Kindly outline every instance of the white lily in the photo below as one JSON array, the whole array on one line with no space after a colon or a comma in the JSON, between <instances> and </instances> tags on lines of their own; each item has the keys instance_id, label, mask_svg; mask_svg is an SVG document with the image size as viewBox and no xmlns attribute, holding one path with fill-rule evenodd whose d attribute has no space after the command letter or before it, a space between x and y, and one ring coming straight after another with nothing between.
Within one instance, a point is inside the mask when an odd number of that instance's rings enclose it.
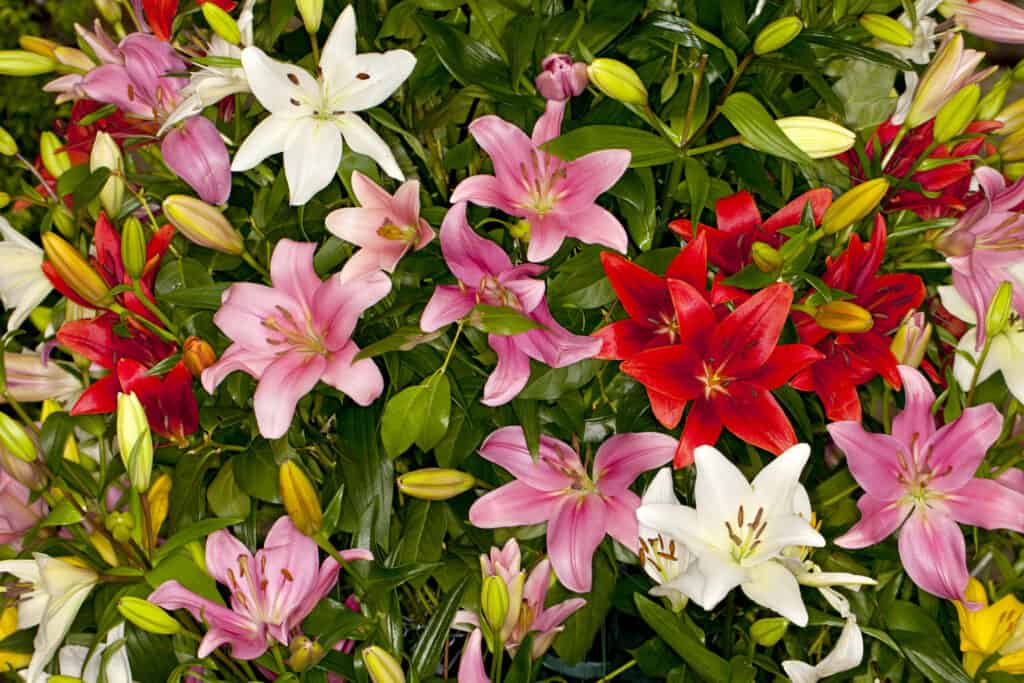
<instances>
[{"instance_id":1,"label":"white lily","mask_svg":"<svg viewBox=\"0 0 1024 683\"><path fill-rule=\"evenodd\" d=\"M826 542L809 522L796 513L795 497L802 494L799 476L811 452L807 444L798 444L777 457L750 482L722 453L710 446L702 446L695 450L696 479L695 494L696 508L662 503L641 506L637 513L640 523L678 539L695 558L686 571L673 584L706 610L712 609L734 588L739 586L750 599L780 614L799 626L806 625L808 617L796 578L780 561L783 551L790 546L822 547Z\"/></svg>"},{"instance_id":2,"label":"white lily","mask_svg":"<svg viewBox=\"0 0 1024 683\"><path fill-rule=\"evenodd\" d=\"M939 24L931 15L943 0L918 0L915 4L916 22L912 22L907 13L903 11L898 21L912 33L914 40L911 46L899 46L879 40L873 41L872 46L898 57L917 64L928 64L940 37L936 30Z\"/></svg>"},{"instance_id":3,"label":"white lily","mask_svg":"<svg viewBox=\"0 0 1024 683\"><path fill-rule=\"evenodd\" d=\"M681 541L664 532L639 522L639 533L640 563L650 578L658 584L649 591L651 595L667 597L674 611L678 611L685 607L688 597L676 584L680 576L685 573L691 562L691 555ZM667 505L683 508L675 494L671 467L660 469L641 498L641 506L652 505Z\"/></svg>"},{"instance_id":4,"label":"white lily","mask_svg":"<svg viewBox=\"0 0 1024 683\"><path fill-rule=\"evenodd\" d=\"M24 678L30 683L45 680L42 673L60 646L79 610L99 578L95 572L56 558L36 553L33 560L13 560L0 562L0 573L12 574L24 584L18 607L18 630L39 626L33 643L34 651Z\"/></svg>"},{"instance_id":5,"label":"white lily","mask_svg":"<svg viewBox=\"0 0 1024 683\"><path fill-rule=\"evenodd\" d=\"M84 683L98 683L102 680L108 683L132 683L132 675L126 646L124 642L125 634L125 626L123 622L108 632L106 640L96 645L90 656L90 648L77 645L69 645L61 648L58 656L60 676L78 678ZM51 676L43 674L40 681L52 680ZM100 669L105 660L105 664L102 677Z\"/></svg>"},{"instance_id":6,"label":"white lily","mask_svg":"<svg viewBox=\"0 0 1024 683\"><path fill-rule=\"evenodd\" d=\"M410 76L417 59L407 50L394 50L383 53L356 54L356 18L351 4L342 13L326 42L319 63L320 78L316 79L303 69L271 59L260 48L248 47L242 51L242 63L253 94L270 113L252 132L239 148L232 163L232 171L244 171L254 167L267 157L283 152L291 205L303 205L330 183L340 164L345 142L355 152L371 157L390 177L405 180L393 154L381 137L355 113L377 106L389 97Z\"/></svg>"},{"instance_id":7,"label":"white lily","mask_svg":"<svg viewBox=\"0 0 1024 683\"><path fill-rule=\"evenodd\" d=\"M41 269L44 258L43 249L13 228L5 218L0 217L0 235L4 239L0 244L0 260L5 265L0 271L0 300L7 309L14 309L8 320L8 330L16 329L27 319L30 314L50 293L52 286Z\"/></svg>"},{"instance_id":8,"label":"white lily","mask_svg":"<svg viewBox=\"0 0 1024 683\"><path fill-rule=\"evenodd\" d=\"M856 617L852 612L846 599L836 592L823 587L822 593L845 621L843 628L833 650L816 665L797 660L787 660L782 663L782 667L793 683L816 683L823 678L858 667L863 657L863 635L857 623Z\"/></svg>"}]
</instances>

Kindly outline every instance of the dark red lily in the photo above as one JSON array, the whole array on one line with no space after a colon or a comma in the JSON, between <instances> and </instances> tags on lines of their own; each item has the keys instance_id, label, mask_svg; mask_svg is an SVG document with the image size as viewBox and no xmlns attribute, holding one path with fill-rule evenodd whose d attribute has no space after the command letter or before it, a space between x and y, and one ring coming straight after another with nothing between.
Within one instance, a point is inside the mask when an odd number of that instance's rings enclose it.
<instances>
[{"instance_id":1,"label":"dark red lily","mask_svg":"<svg viewBox=\"0 0 1024 683\"><path fill-rule=\"evenodd\" d=\"M803 391L814 391L822 399L827 417L832 421L861 420L861 407L856 388L880 374L892 387L899 388L901 384L897 360L890 350L891 334L897 329L907 312L920 307L925 295L925 287L920 277L912 274L877 274L885 251L886 229L884 218L877 216L872 240L866 246L857 234L853 235L846 250L836 259L828 258L822 280L830 287L854 295L850 301L871 313L873 324L869 331L857 333L835 333L818 326L811 315L795 311L793 315L801 341L813 345L825 358L799 373L791 382L792 386Z\"/></svg>"},{"instance_id":2,"label":"dark red lily","mask_svg":"<svg viewBox=\"0 0 1024 683\"><path fill-rule=\"evenodd\" d=\"M709 260L725 275L735 274L752 263L751 250L754 242L763 242L777 249L787 238L777 230L799 224L806 205L810 202L816 226L832 200L831 190L825 188L817 188L800 195L763 222L753 197L745 190L716 201L716 213L717 229L700 223L694 228L692 221L680 218L669 223L669 227L678 234L688 240L701 233L707 235Z\"/></svg>"},{"instance_id":3,"label":"dark red lily","mask_svg":"<svg viewBox=\"0 0 1024 683\"><path fill-rule=\"evenodd\" d=\"M180 445L186 442L186 437L198 430L198 407L192 385L192 376L182 362L177 363L164 377L149 375L145 366L129 358L123 358L117 362L116 373L122 392L136 394L146 413L148 421L153 432Z\"/></svg>"},{"instance_id":4,"label":"dark red lily","mask_svg":"<svg viewBox=\"0 0 1024 683\"><path fill-rule=\"evenodd\" d=\"M172 26L179 8L180 0L142 0L145 17L154 35L161 40L169 40L172 34ZM199 5L210 2L227 11L233 10L237 4L232 0L196 0Z\"/></svg>"},{"instance_id":5,"label":"dark red lily","mask_svg":"<svg viewBox=\"0 0 1024 683\"><path fill-rule=\"evenodd\" d=\"M804 344L777 345L789 312L793 294L790 285L779 283L760 291L719 321L704 294L684 280L669 280L668 285L678 324L677 344L642 351L622 363L621 370L644 384L652 397L657 396L665 402L653 412L664 427L673 428L678 424L687 403L691 403L674 461L677 468L691 464L696 446L716 443L723 427L744 441L777 454L796 443L795 433L789 420L770 391L784 384L795 374L823 356L813 348Z\"/></svg>"}]
</instances>

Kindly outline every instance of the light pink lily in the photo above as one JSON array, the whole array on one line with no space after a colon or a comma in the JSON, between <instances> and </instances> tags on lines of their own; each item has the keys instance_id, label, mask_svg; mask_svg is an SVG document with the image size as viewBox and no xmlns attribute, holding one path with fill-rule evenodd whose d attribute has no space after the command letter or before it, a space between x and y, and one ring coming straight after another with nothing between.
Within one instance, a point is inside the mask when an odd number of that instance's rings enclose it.
<instances>
[{"instance_id":1,"label":"light pink lily","mask_svg":"<svg viewBox=\"0 0 1024 683\"><path fill-rule=\"evenodd\" d=\"M1024 42L1024 9L1014 4L1000 0L944 0L940 11L947 16L953 16L957 24L968 32L985 39L1000 43L1020 44Z\"/></svg>"},{"instance_id":2,"label":"light pink lily","mask_svg":"<svg viewBox=\"0 0 1024 683\"><path fill-rule=\"evenodd\" d=\"M197 656L203 658L222 645L230 645L232 657L249 661L262 655L273 641L287 645L303 620L335 586L340 567L334 559L329 558L320 565L317 544L296 529L290 518L286 516L275 522L265 540L263 549L254 555L226 529L210 534L206 544L206 564L211 575L231 592L230 609L190 591L176 581L166 581L150 595L149 601L167 609L187 609L197 621L207 624L208 630L198 648ZM339 553L346 561L374 559L369 550L353 549Z\"/></svg>"},{"instance_id":3,"label":"light pink lily","mask_svg":"<svg viewBox=\"0 0 1024 683\"><path fill-rule=\"evenodd\" d=\"M604 150L590 153L568 163L538 148L560 134L565 102L551 100L533 128L532 139L516 126L492 114L476 119L469 127L470 133L491 158L496 175L476 175L465 179L456 188L451 197L452 203L468 201L481 206L497 208L506 213L530 221L530 235L527 256L531 262L544 261L554 255L566 237L574 237L586 243L603 244L624 254L629 241L623 226L611 213L595 203L596 198L615 184L627 169L632 155L626 150Z\"/></svg>"},{"instance_id":4,"label":"light pink lily","mask_svg":"<svg viewBox=\"0 0 1024 683\"><path fill-rule=\"evenodd\" d=\"M1007 529L1024 533L1024 495L994 480L973 476L989 448L1000 435L1003 418L992 404L967 408L958 419L938 429L930 409L936 398L926 378L918 371L902 364L899 368L905 395L905 409L893 420L892 435L867 433L859 423L851 421L836 422L828 426L829 434L846 455L850 471L865 492L858 502L862 518L835 543L842 547L854 549L876 545L899 528L899 553L907 574L921 589L946 599L963 601L968 581L965 542L957 522L989 529Z\"/></svg>"},{"instance_id":5,"label":"light pink lily","mask_svg":"<svg viewBox=\"0 0 1024 683\"><path fill-rule=\"evenodd\" d=\"M298 401L322 381L344 393L362 407L371 403L383 392L383 377L371 358L352 362L360 348L351 339L359 316L389 293L392 281L383 273L375 272L344 282L335 276L322 281L313 269L313 257L317 245L283 239L276 245L271 261L272 287L251 283L236 283L225 291L221 306L213 321L234 342L218 361L204 371L202 377L203 386L210 393L233 371L240 370L260 380L254 395L254 408L260 432L265 438L279 438L288 431Z\"/></svg>"},{"instance_id":6,"label":"light pink lily","mask_svg":"<svg viewBox=\"0 0 1024 683\"><path fill-rule=\"evenodd\" d=\"M4 469L0 469L0 544L11 544L16 549L20 549L20 542L25 532L35 525L46 513L46 505L41 498L31 503L31 492L27 487L7 473Z\"/></svg>"},{"instance_id":7,"label":"light pink lily","mask_svg":"<svg viewBox=\"0 0 1024 683\"><path fill-rule=\"evenodd\" d=\"M555 573L563 585L576 592L590 592L592 581L592 556L607 533L634 553L638 552L638 526L636 514L641 499L628 488L642 472L660 467L671 461L676 447L676 440L668 435L651 432L620 434L605 441L597 450L591 476L585 471L578 453L562 441L542 435L537 460L531 456L522 427L504 427L493 432L478 450L482 457L509 470L518 479L488 493L475 502L469 512L470 522L479 527L496 528L547 522L547 546Z\"/></svg>"},{"instance_id":8,"label":"light pink lily","mask_svg":"<svg viewBox=\"0 0 1024 683\"><path fill-rule=\"evenodd\" d=\"M407 181L392 195L357 170L351 176L352 187L360 206L335 210L326 217L327 229L338 237L361 247L345 264L340 274L341 279L346 280L364 274L382 270L389 273L393 272L401 258L412 248L420 250L432 240L435 233L428 223L420 217L420 183L415 180Z\"/></svg>"},{"instance_id":9,"label":"light pink lily","mask_svg":"<svg viewBox=\"0 0 1024 683\"><path fill-rule=\"evenodd\" d=\"M564 367L598 354L602 341L592 337L573 335L555 322L546 303L544 282L533 278L547 270L544 266L528 264L514 266L506 253L496 244L476 234L466 221L466 203L458 203L449 210L440 229L441 248L450 269L459 281L458 285L438 285L422 314L420 325L424 331L431 332L467 316L477 303L513 308L545 327L509 336L490 334L487 341L498 357L497 365L485 384L482 403L489 406L501 405L511 400L525 387L530 375L530 357L551 367Z\"/></svg>"},{"instance_id":10,"label":"light pink lily","mask_svg":"<svg viewBox=\"0 0 1024 683\"><path fill-rule=\"evenodd\" d=\"M482 632L478 627L468 637L461 656L457 677L457 683L492 683L487 673L483 662L482 641Z\"/></svg>"}]
</instances>

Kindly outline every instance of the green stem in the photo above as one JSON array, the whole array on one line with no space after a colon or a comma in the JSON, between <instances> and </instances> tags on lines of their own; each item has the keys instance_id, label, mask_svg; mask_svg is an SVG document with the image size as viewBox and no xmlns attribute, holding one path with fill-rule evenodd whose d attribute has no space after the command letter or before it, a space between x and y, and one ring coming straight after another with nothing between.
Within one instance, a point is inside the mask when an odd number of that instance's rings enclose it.
<instances>
[{"instance_id":1,"label":"green stem","mask_svg":"<svg viewBox=\"0 0 1024 683\"><path fill-rule=\"evenodd\" d=\"M717 142L702 146L692 148L687 151L688 156L698 155L724 148L737 144L741 144L743 140L742 136L736 135L724 139Z\"/></svg>"},{"instance_id":2,"label":"green stem","mask_svg":"<svg viewBox=\"0 0 1024 683\"><path fill-rule=\"evenodd\" d=\"M964 407L970 407L979 381L982 368L983 368L991 347L992 340L992 336L987 336L982 350L977 359L969 389L965 401Z\"/></svg>"},{"instance_id":3,"label":"green stem","mask_svg":"<svg viewBox=\"0 0 1024 683\"><path fill-rule=\"evenodd\" d=\"M600 679L597 683L605 683L612 680L622 673L628 670L637 664L636 659L631 659L631 660Z\"/></svg>"},{"instance_id":4,"label":"green stem","mask_svg":"<svg viewBox=\"0 0 1024 683\"><path fill-rule=\"evenodd\" d=\"M682 149L685 150L688 145L691 138L692 126L693 118L699 98L700 89L703 82L703 77L708 59L708 54L703 54L697 69L693 76L693 83L684 120L682 136Z\"/></svg>"},{"instance_id":5,"label":"green stem","mask_svg":"<svg viewBox=\"0 0 1024 683\"><path fill-rule=\"evenodd\" d=\"M735 591L730 591L727 601L724 630L723 657L727 660L731 659L733 647L732 627L735 613Z\"/></svg>"},{"instance_id":6,"label":"green stem","mask_svg":"<svg viewBox=\"0 0 1024 683\"><path fill-rule=\"evenodd\" d=\"M144 307L160 320L166 329L177 337L178 331L177 326L164 314L141 288L141 282L137 279L133 281L133 289L137 298Z\"/></svg>"},{"instance_id":7,"label":"green stem","mask_svg":"<svg viewBox=\"0 0 1024 683\"><path fill-rule=\"evenodd\" d=\"M900 144L908 133L909 129L904 125L898 132L896 136L891 143L884 156L881 162L880 167L883 173L885 168L891 160Z\"/></svg>"},{"instance_id":8,"label":"green stem","mask_svg":"<svg viewBox=\"0 0 1024 683\"><path fill-rule=\"evenodd\" d=\"M697 139L706 132L721 113L725 101L737 84L742 74L754 58L754 53L750 51L737 66L725 87L714 110L707 118L694 135L692 139Z\"/></svg>"},{"instance_id":9,"label":"green stem","mask_svg":"<svg viewBox=\"0 0 1024 683\"><path fill-rule=\"evenodd\" d=\"M4 399L8 403L25 425L28 428L38 437L40 433L40 429L27 413L18 400L13 397L9 391L5 388L3 392Z\"/></svg>"},{"instance_id":10,"label":"green stem","mask_svg":"<svg viewBox=\"0 0 1024 683\"><path fill-rule=\"evenodd\" d=\"M680 181L684 162L682 158L676 158L673 162L669 174L668 180L663 189L662 204L665 217L670 217L674 202L673 198L673 194Z\"/></svg>"},{"instance_id":11,"label":"green stem","mask_svg":"<svg viewBox=\"0 0 1024 683\"><path fill-rule=\"evenodd\" d=\"M179 343L177 337L143 317L115 303L111 305L110 310L123 317L128 317L138 323L149 331L167 341L175 344Z\"/></svg>"},{"instance_id":12,"label":"green stem","mask_svg":"<svg viewBox=\"0 0 1024 683\"><path fill-rule=\"evenodd\" d=\"M320 56L320 51L319 47L318 38L315 32L308 32L312 50L314 64L319 64Z\"/></svg>"},{"instance_id":13,"label":"green stem","mask_svg":"<svg viewBox=\"0 0 1024 683\"><path fill-rule=\"evenodd\" d=\"M905 269L946 269L952 267L945 261L932 261L928 262L905 262L900 264L899 267Z\"/></svg>"},{"instance_id":14,"label":"green stem","mask_svg":"<svg viewBox=\"0 0 1024 683\"><path fill-rule=\"evenodd\" d=\"M265 279L269 279L270 275L266 268L263 267L248 250L242 250L241 256L245 262L262 275Z\"/></svg>"},{"instance_id":15,"label":"green stem","mask_svg":"<svg viewBox=\"0 0 1024 683\"><path fill-rule=\"evenodd\" d=\"M280 649L279 645L275 643L272 648L273 657L279 669L279 673L283 674L287 672L287 667L284 662Z\"/></svg>"},{"instance_id":16,"label":"green stem","mask_svg":"<svg viewBox=\"0 0 1024 683\"><path fill-rule=\"evenodd\" d=\"M465 322L461 320L458 324L457 329L442 365L435 374L442 374L446 371L455 350L457 342L462 332Z\"/></svg>"},{"instance_id":17,"label":"green stem","mask_svg":"<svg viewBox=\"0 0 1024 683\"><path fill-rule=\"evenodd\" d=\"M321 531L311 537L318 545L322 549L330 555L352 579L361 595L365 593L366 587L363 581L363 577L353 570L349 563L340 555L339 551L335 548L326 534Z\"/></svg>"}]
</instances>

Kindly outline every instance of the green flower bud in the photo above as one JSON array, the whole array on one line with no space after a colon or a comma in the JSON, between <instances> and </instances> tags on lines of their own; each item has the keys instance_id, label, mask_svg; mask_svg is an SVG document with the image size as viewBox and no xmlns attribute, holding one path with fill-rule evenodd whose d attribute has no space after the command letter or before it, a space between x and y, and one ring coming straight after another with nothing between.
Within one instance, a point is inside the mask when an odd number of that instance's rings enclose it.
<instances>
[{"instance_id":1,"label":"green flower bud","mask_svg":"<svg viewBox=\"0 0 1024 683\"><path fill-rule=\"evenodd\" d=\"M777 119L776 123L791 142L812 158L816 159L833 157L852 148L856 140L856 134L840 125L828 120L809 116L794 116Z\"/></svg>"},{"instance_id":2,"label":"green flower bud","mask_svg":"<svg viewBox=\"0 0 1024 683\"><path fill-rule=\"evenodd\" d=\"M991 120L995 118L1002 109L1008 92L1013 81L1011 73L1007 71L1003 73L990 89L981 99L977 108L976 117L977 120Z\"/></svg>"},{"instance_id":3,"label":"green flower bud","mask_svg":"<svg viewBox=\"0 0 1024 683\"><path fill-rule=\"evenodd\" d=\"M68 153L63 149L64 143L53 133L48 131L43 133L40 138L40 154L45 168L54 178L58 178L65 172L71 168L71 162Z\"/></svg>"},{"instance_id":4,"label":"green flower bud","mask_svg":"<svg viewBox=\"0 0 1024 683\"><path fill-rule=\"evenodd\" d=\"M766 243L762 242L756 242L752 245L751 252L752 260L757 268L762 272L769 273L778 271L782 266L784 262L780 252Z\"/></svg>"},{"instance_id":5,"label":"green flower bud","mask_svg":"<svg viewBox=\"0 0 1024 683\"><path fill-rule=\"evenodd\" d=\"M910 30L897 20L882 14L869 13L861 16L859 22L863 28L875 37L884 42L901 47L911 47L914 42L914 37Z\"/></svg>"},{"instance_id":6,"label":"green flower bud","mask_svg":"<svg viewBox=\"0 0 1024 683\"><path fill-rule=\"evenodd\" d=\"M9 205L11 198L9 194L5 192L0 192L0 209L2 209Z\"/></svg>"},{"instance_id":7,"label":"green flower bud","mask_svg":"<svg viewBox=\"0 0 1024 683\"><path fill-rule=\"evenodd\" d=\"M993 118L1004 125L996 132L1000 135L1007 136L1024 129L1024 99L1019 99L999 111Z\"/></svg>"},{"instance_id":8,"label":"green flower bud","mask_svg":"<svg viewBox=\"0 0 1024 683\"><path fill-rule=\"evenodd\" d=\"M1012 71L1012 77L1014 81L1020 82L1024 81L1024 58L1017 63L1017 64Z\"/></svg>"},{"instance_id":9,"label":"green flower bud","mask_svg":"<svg viewBox=\"0 0 1024 683\"><path fill-rule=\"evenodd\" d=\"M529 242L531 237L532 229L531 222L525 219L521 219L511 226L509 228L509 234L514 238L523 242Z\"/></svg>"},{"instance_id":10,"label":"green flower bud","mask_svg":"<svg viewBox=\"0 0 1024 683\"><path fill-rule=\"evenodd\" d=\"M105 522L105 526L111 533L116 540L123 543L128 541L132 538L135 527L135 520L133 515L128 512L119 512L115 511L107 515Z\"/></svg>"},{"instance_id":11,"label":"green flower bud","mask_svg":"<svg viewBox=\"0 0 1024 683\"><path fill-rule=\"evenodd\" d=\"M378 646L371 646L363 649L361 654L368 673L373 683L405 683L406 679L399 662L389 653Z\"/></svg>"},{"instance_id":12,"label":"green flower bud","mask_svg":"<svg viewBox=\"0 0 1024 683\"><path fill-rule=\"evenodd\" d=\"M50 205L51 218L55 226L60 233L69 239L74 239L78 234L78 226L72 213L64 203Z\"/></svg>"},{"instance_id":13,"label":"green flower bud","mask_svg":"<svg viewBox=\"0 0 1024 683\"><path fill-rule=\"evenodd\" d=\"M506 583L500 576L492 575L484 577L481 593L481 606L484 618L491 629L493 633L500 633L507 617L510 605L510 599Z\"/></svg>"},{"instance_id":14,"label":"green flower bud","mask_svg":"<svg viewBox=\"0 0 1024 683\"><path fill-rule=\"evenodd\" d=\"M94 0L94 4L97 10L104 20L112 24L116 24L121 21L121 8L120 3L115 0Z\"/></svg>"},{"instance_id":15,"label":"green flower bud","mask_svg":"<svg viewBox=\"0 0 1024 683\"><path fill-rule=\"evenodd\" d=\"M287 662L289 667L295 672L302 673L313 667L321 661L326 654L323 647L320 643L305 636L301 636L292 639L289 645L289 650L291 654Z\"/></svg>"},{"instance_id":16,"label":"green flower bud","mask_svg":"<svg viewBox=\"0 0 1024 683\"><path fill-rule=\"evenodd\" d=\"M0 446L20 460L27 463L35 462L37 454L36 448L31 438L22 425L8 414L0 412Z\"/></svg>"},{"instance_id":17,"label":"green flower bud","mask_svg":"<svg viewBox=\"0 0 1024 683\"><path fill-rule=\"evenodd\" d=\"M438 468L424 468L401 475L397 481L399 490L406 495L425 500L440 501L452 498L471 489L475 483L475 478L471 475L457 470Z\"/></svg>"},{"instance_id":18,"label":"green flower bud","mask_svg":"<svg viewBox=\"0 0 1024 683\"><path fill-rule=\"evenodd\" d=\"M52 57L22 50L0 50L0 75L26 77L40 75L52 72L58 64Z\"/></svg>"},{"instance_id":19,"label":"green flower bud","mask_svg":"<svg viewBox=\"0 0 1024 683\"><path fill-rule=\"evenodd\" d=\"M941 108L936 116L933 130L934 140L939 143L946 143L961 134L973 120L981 97L981 92L979 84L971 84L961 89Z\"/></svg>"},{"instance_id":20,"label":"green flower bud","mask_svg":"<svg viewBox=\"0 0 1024 683\"><path fill-rule=\"evenodd\" d=\"M875 210L889 189L889 182L883 178L878 178L860 184L852 188L835 200L826 210L822 218L821 226L825 234L834 234L858 222Z\"/></svg>"},{"instance_id":21,"label":"green flower bud","mask_svg":"<svg viewBox=\"0 0 1024 683\"><path fill-rule=\"evenodd\" d=\"M783 617L760 618L750 626L750 636L756 643L764 647L772 647L782 639L788 627L788 620Z\"/></svg>"},{"instance_id":22,"label":"green flower bud","mask_svg":"<svg viewBox=\"0 0 1024 683\"><path fill-rule=\"evenodd\" d=\"M296 0L296 4L306 30L310 34L316 34L321 25L324 6L324 0Z\"/></svg>"},{"instance_id":23,"label":"green flower bud","mask_svg":"<svg viewBox=\"0 0 1024 683\"><path fill-rule=\"evenodd\" d=\"M1007 281L1002 281L999 286L988 307L985 320L985 332L991 338L1005 331L1009 322L1010 316L1013 311L1013 291L1012 284Z\"/></svg>"},{"instance_id":24,"label":"green flower bud","mask_svg":"<svg viewBox=\"0 0 1024 683\"><path fill-rule=\"evenodd\" d=\"M7 156L15 156L18 152L18 147L16 142L9 132L0 127L0 154Z\"/></svg>"},{"instance_id":25,"label":"green flower bud","mask_svg":"<svg viewBox=\"0 0 1024 683\"><path fill-rule=\"evenodd\" d=\"M1024 128L1011 134L1004 139L999 146L998 151L1003 162L1013 162L1024 161Z\"/></svg>"},{"instance_id":26,"label":"green flower bud","mask_svg":"<svg viewBox=\"0 0 1024 683\"><path fill-rule=\"evenodd\" d=\"M121 598L118 603L118 610L127 620L140 629L146 632L158 635L175 635L181 631L181 624L172 616L162 608L144 599L126 596Z\"/></svg>"},{"instance_id":27,"label":"green flower bud","mask_svg":"<svg viewBox=\"0 0 1024 683\"><path fill-rule=\"evenodd\" d=\"M589 80L603 93L611 98L624 103L639 106L646 105L648 97L646 87L636 72L628 65L620 61L607 58L597 58L587 68Z\"/></svg>"},{"instance_id":28,"label":"green flower bud","mask_svg":"<svg viewBox=\"0 0 1024 683\"><path fill-rule=\"evenodd\" d=\"M798 36L804 27L803 22L797 17L791 16L776 20L768 24L755 38L753 50L756 55L763 55L783 48Z\"/></svg>"},{"instance_id":29,"label":"green flower bud","mask_svg":"<svg viewBox=\"0 0 1024 683\"><path fill-rule=\"evenodd\" d=\"M211 2L206 2L201 5L202 12L207 23L214 32L230 44L237 45L241 44L241 31L235 19L223 9Z\"/></svg>"},{"instance_id":30,"label":"green flower bud","mask_svg":"<svg viewBox=\"0 0 1024 683\"><path fill-rule=\"evenodd\" d=\"M119 393L117 399L117 414L116 418L117 440L121 458L133 487L142 494L149 488L153 465L153 441L145 411L137 396L133 393Z\"/></svg>"},{"instance_id":31,"label":"green flower bud","mask_svg":"<svg viewBox=\"0 0 1024 683\"><path fill-rule=\"evenodd\" d=\"M147 242L143 227L139 220L133 216L125 220L122 230L121 254L126 273L132 278L137 280L141 276L146 264L146 258Z\"/></svg>"}]
</instances>

